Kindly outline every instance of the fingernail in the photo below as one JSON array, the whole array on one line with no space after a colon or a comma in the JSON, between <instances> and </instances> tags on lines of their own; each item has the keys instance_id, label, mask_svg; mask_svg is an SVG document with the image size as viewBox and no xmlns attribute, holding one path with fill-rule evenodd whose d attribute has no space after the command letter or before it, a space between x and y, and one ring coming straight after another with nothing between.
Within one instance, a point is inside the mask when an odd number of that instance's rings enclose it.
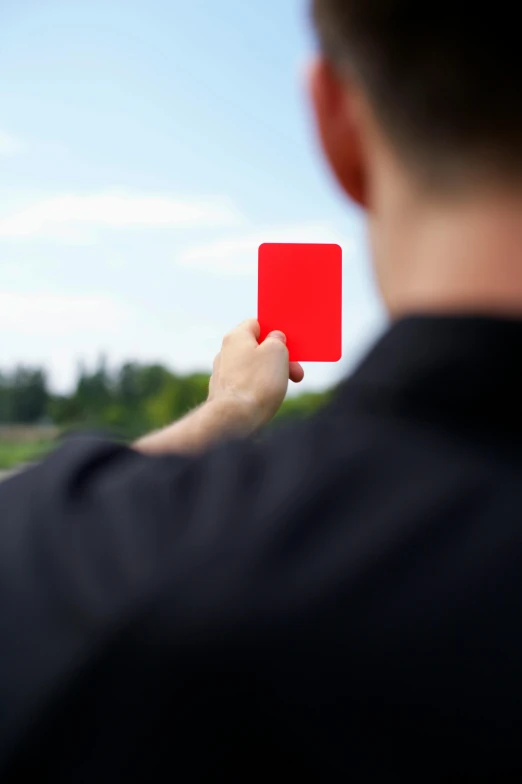
<instances>
[{"instance_id":1,"label":"fingernail","mask_svg":"<svg viewBox=\"0 0 522 784\"><path fill-rule=\"evenodd\" d=\"M270 333L267 337L272 338L274 338L286 344L286 335L280 331L274 331Z\"/></svg>"}]
</instances>

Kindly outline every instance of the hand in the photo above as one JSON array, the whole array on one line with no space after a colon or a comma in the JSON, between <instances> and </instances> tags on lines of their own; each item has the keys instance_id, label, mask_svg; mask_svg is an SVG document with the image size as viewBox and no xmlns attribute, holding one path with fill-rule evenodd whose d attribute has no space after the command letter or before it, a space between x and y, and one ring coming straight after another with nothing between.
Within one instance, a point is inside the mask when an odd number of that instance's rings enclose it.
<instances>
[{"instance_id":1,"label":"hand","mask_svg":"<svg viewBox=\"0 0 522 784\"><path fill-rule=\"evenodd\" d=\"M236 400L238 405L245 407L253 420L253 428L256 429L269 422L279 409L285 397L289 379L298 383L304 378L304 371L299 363L290 362L284 334L280 332L272 332L262 344L258 344L260 329L258 322L252 319L243 323L224 338L221 351L215 359L209 390L209 401L228 398Z\"/></svg>"},{"instance_id":2,"label":"hand","mask_svg":"<svg viewBox=\"0 0 522 784\"><path fill-rule=\"evenodd\" d=\"M214 362L214 368L209 387L209 401L178 421L158 432L144 437L134 445L135 449L149 455L175 453L197 453L207 448L212 443L232 435L242 437L250 435L274 416L284 399L289 379L299 383L305 375L299 363L290 363L284 334L277 332L271 333L262 344L258 344L260 329L256 320L248 320L224 338L222 350Z\"/></svg>"}]
</instances>

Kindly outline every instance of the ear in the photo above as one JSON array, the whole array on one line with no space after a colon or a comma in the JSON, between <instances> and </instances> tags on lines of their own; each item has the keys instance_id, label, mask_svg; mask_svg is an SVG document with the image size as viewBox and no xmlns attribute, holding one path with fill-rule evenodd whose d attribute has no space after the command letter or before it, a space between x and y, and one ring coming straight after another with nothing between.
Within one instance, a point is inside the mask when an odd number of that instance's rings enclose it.
<instances>
[{"instance_id":1,"label":"ear","mask_svg":"<svg viewBox=\"0 0 522 784\"><path fill-rule=\"evenodd\" d=\"M361 141L362 130L359 125L356 108L355 89L351 89L349 81L341 80L332 67L322 57L318 57L308 68L308 89L311 99L319 135L323 150L336 178L342 189L348 196L362 207L366 207L366 170Z\"/></svg>"}]
</instances>

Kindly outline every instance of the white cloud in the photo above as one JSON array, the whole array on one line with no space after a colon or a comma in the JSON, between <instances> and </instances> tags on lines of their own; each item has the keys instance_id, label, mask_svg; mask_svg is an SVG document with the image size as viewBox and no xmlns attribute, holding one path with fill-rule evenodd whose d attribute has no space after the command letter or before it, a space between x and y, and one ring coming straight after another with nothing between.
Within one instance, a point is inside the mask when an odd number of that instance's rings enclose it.
<instances>
[{"instance_id":1,"label":"white cloud","mask_svg":"<svg viewBox=\"0 0 522 784\"><path fill-rule=\"evenodd\" d=\"M69 335L79 332L90 334L112 334L119 332L128 318L127 308L117 300L103 295L93 296L49 294L45 292L28 294L9 292L0 292L0 331L4 336L4 345L9 346L9 334L34 336L39 339L59 336L65 333Z\"/></svg>"},{"instance_id":2,"label":"white cloud","mask_svg":"<svg viewBox=\"0 0 522 784\"><path fill-rule=\"evenodd\" d=\"M7 338L0 342L0 369L12 368L19 363L47 368L53 390L68 393L75 383L78 361L92 368L102 353L106 356L110 367L118 367L125 361L131 360L150 364L160 362L180 373L210 369L215 355L219 350L225 329L204 321L196 323L174 313L167 319L157 319L150 310L137 307L126 310L117 300L102 297L44 296L21 297L11 295L0 300L0 309L7 305L7 314L0 312L0 330Z\"/></svg>"},{"instance_id":3,"label":"white cloud","mask_svg":"<svg viewBox=\"0 0 522 784\"><path fill-rule=\"evenodd\" d=\"M219 240L203 245L191 248L183 252L179 260L182 265L205 270L220 275L255 275L257 270L257 252L260 245L266 242L285 243L289 242L302 243L336 243L342 246L344 258L350 258L354 243L350 237L343 237L329 224L296 224L296 225L269 227L233 237Z\"/></svg>"},{"instance_id":4,"label":"white cloud","mask_svg":"<svg viewBox=\"0 0 522 784\"><path fill-rule=\"evenodd\" d=\"M21 150L21 146L20 142L10 135L10 134L0 131L0 156L10 157L16 154Z\"/></svg>"},{"instance_id":5,"label":"white cloud","mask_svg":"<svg viewBox=\"0 0 522 784\"><path fill-rule=\"evenodd\" d=\"M69 239L76 229L82 226L124 228L135 226L148 227L189 226L233 226L241 223L241 216L231 203L224 199L193 201L176 200L163 197L142 196L126 193L101 193L89 195L66 195L45 199L0 219L0 238L14 238L39 236Z\"/></svg>"}]
</instances>

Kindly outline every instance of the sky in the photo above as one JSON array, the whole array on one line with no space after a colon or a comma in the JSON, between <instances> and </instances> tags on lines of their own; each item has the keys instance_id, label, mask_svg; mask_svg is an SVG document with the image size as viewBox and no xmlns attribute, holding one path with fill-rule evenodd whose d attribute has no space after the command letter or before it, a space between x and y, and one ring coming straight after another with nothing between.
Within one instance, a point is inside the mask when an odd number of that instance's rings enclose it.
<instances>
[{"instance_id":1,"label":"sky","mask_svg":"<svg viewBox=\"0 0 522 784\"><path fill-rule=\"evenodd\" d=\"M343 248L343 360L336 364L306 364L303 389L324 389L350 370L383 327L384 320L369 266L364 215L340 195L321 157L305 90L304 67L314 48L306 0L8 0L0 0L0 368L8 369L18 363L47 367L54 390L70 390L80 361L91 367L103 353L113 367L124 360L159 361L179 372L209 369L227 330L256 313L257 248L263 242L338 242Z\"/></svg>"}]
</instances>

